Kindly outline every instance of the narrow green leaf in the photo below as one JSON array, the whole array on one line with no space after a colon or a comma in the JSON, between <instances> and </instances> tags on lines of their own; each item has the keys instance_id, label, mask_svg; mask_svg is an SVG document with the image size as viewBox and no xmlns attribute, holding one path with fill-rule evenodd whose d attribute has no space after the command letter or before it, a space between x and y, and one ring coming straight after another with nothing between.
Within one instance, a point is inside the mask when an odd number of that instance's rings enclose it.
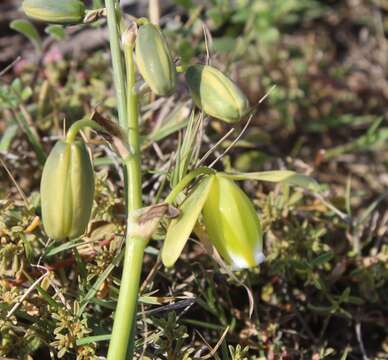
<instances>
[{"instance_id":1,"label":"narrow green leaf","mask_svg":"<svg viewBox=\"0 0 388 360\"><path fill-rule=\"evenodd\" d=\"M286 183L290 185L302 187L311 190L318 191L319 189L319 185L316 180L309 176L304 175L295 173L295 174L289 177L285 180L282 182Z\"/></svg>"},{"instance_id":2,"label":"narrow green leaf","mask_svg":"<svg viewBox=\"0 0 388 360\"><path fill-rule=\"evenodd\" d=\"M198 152L195 152L196 143L198 143L198 133L202 122L200 116L196 115L193 110L190 116L189 121L186 127L183 139L178 142L178 148L176 152L176 161L175 159L176 166L174 167L170 181L171 187L173 187L186 175L191 164L195 164L198 159Z\"/></svg>"},{"instance_id":3,"label":"narrow green leaf","mask_svg":"<svg viewBox=\"0 0 388 360\"><path fill-rule=\"evenodd\" d=\"M315 312L319 313L328 314L332 313L335 309L335 307L333 306L318 306L311 304L307 304L307 308Z\"/></svg>"},{"instance_id":4,"label":"narrow green leaf","mask_svg":"<svg viewBox=\"0 0 388 360\"><path fill-rule=\"evenodd\" d=\"M50 294L39 285L36 285L36 289L47 303L54 308L58 309L62 307L62 304L58 303ZM34 282L34 279L25 271L23 271L24 276L32 283Z\"/></svg>"},{"instance_id":5,"label":"narrow green leaf","mask_svg":"<svg viewBox=\"0 0 388 360\"><path fill-rule=\"evenodd\" d=\"M23 242L25 254L28 261L31 262L33 261L33 249L31 244L26 235L27 234L21 234L21 237Z\"/></svg>"},{"instance_id":6,"label":"narrow green leaf","mask_svg":"<svg viewBox=\"0 0 388 360\"><path fill-rule=\"evenodd\" d=\"M170 301L174 300L174 298L162 297L146 295L142 295L144 296L139 296L139 302L143 304L152 305L160 305L166 302L166 300L170 300Z\"/></svg>"},{"instance_id":7,"label":"narrow green leaf","mask_svg":"<svg viewBox=\"0 0 388 360\"><path fill-rule=\"evenodd\" d=\"M94 304L107 309L114 310L116 309L117 301L113 301L96 298L92 298L89 303L92 304Z\"/></svg>"},{"instance_id":8,"label":"narrow green leaf","mask_svg":"<svg viewBox=\"0 0 388 360\"><path fill-rule=\"evenodd\" d=\"M106 166L115 165L122 162L121 159L117 159L117 161L111 157L100 157L93 160L94 166Z\"/></svg>"},{"instance_id":9,"label":"narrow green leaf","mask_svg":"<svg viewBox=\"0 0 388 360\"><path fill-rule=\"evenodd\" d=\"M82 282L85 282L87 278L87 272L86 265L78 251L76 247L73 250L75 261L76 259L77 268Z\"/></svg>"},{"instance_id":10,"label":"narrow green leaf","mask_svg":"<svg viewBox=\"0 0 388 360\"><path fill-rule=\"evenodd\" d=\"M47 258L59 253L74 248L85 242L78 238L73 240L72 240L65 242L66 243L60 241L56 242L55 242L47 248L45 254L44 252L44 257ZM57 244L59 243L60 245Z\"/></svg>"},{"instance_id":11,"label":"narrow green leaf","mask_svg":"<svg viewBox=\"0 0 388 360\"><path fill-rule=\"evenodd\" d=\"M161 255L163 264L168 267L172 267L180 255L199 217L210 190L213 182L213 176L208 176L202 180L185 200L180 207L181 213L180 217L172 220L168 228Z\"/></svg>"},{"instance_id":12,"label":"narrow green leaf","mask_svg":"<svg viewBox=\"0 0 388 360\"><path fill-rule=\"evenodd\" d=\"M65 33L64 27L62 25L54 24L52 25L50 25L45 28L45 32L55 39L57 40L61 40L64 39L66 34Z\"/></svg>"},{"instance_id":13,"label":"narrow green leaf","mask_svg":"<svg viewBox=\"0 0 388 360\"><path fill-rule=\"evenodd\" d=\"M102 335L90 336L79 339L76 340L76 342L77 346L81 346L96 342L106 341L110 340L111 336L111 334L104 334Z\"/></svg>"},{"instance_id":14,"label":"narrow green leaf","mask_svg":"<svg viewBox=\"0 0 388 360\"><path fill-rule=\"evenodd\" d=\"M179 103L175 108L163 121L163 124L159 127L155 128L151 133L145 136L141 140L141 147L145 148L149 146L154 142L157 142L178 131L181 129L186 127L189 121L188 114L188 108L186 103Z\"/></svg>"},{"instance_id":15,"label":"narrow green leaf","mask_svg":"<svg viewBox=\"0 0 388 360\"><path fill-rule=\"evenodd\" d=\"M278 170L276 171L253 172L251 173L226 173L225 176L231 179L236 180L252 180L274 182L282 182L291 185L298 186L312 190L317 190L319 186L317 182L312 178L308 176L296 173L297 172L286 170Z\"/></svg>"},{"instance_id":16,"label":"narrow green leaf","mask_svg":"<svg viewBox=\"0 0 388 360\"><path fill-rule=\"evenodd\" d=\"M186 319L182 320L182 323L195 326L198 327L200 327L211 330L225 330L225 328L223 325L219 325L212 323L207 322L194 319Z\"/></svg>"},{"instance_id":17,"label":"narrow green leaf","mask_svg":"<svg viewBox=\"0 0 388 360\"><path fill-rule=\"evenodd\" d=\"M9 148L12 142L12 141L16 134L18 129L18 125L16 124L10 124L4 132L3 136L1 137L0 144L0 152L3 151L7 151Z\"/></svg>"},{"instance_id":18,"label":"narrow green leaf","mask_svg":"<svg viewBox=\"0 0 388 360\"><path fill-rule=\"evenodd\" d=\"M316 258L311 261L311 265L314 266L319 266L330 261L334 256L334 254L333 253L329 251L330 252L326 252L320 255Z\"/></svg>"},{"instance_id":19,"label":"narrow green leaf","mask_svg":"<svg viewBox=\"0 0 388 360\"><path fill-rule=\"evenodd\" d=\"M294 175L295 175L295 172L287 170L279 170L275 171L265 171L261 172L241 173L227 173L224 175L234 180L254 180L274 182L279 182L284 181Z\"/></svg>"},{"instance_id":20,"label":"narrow green leaf","mask_svg":"<svg viewBox=\"0 0 388 360\"><path fill-rule=\"evenodd\" d=\"M384 192L364 210L362 212L356 219L356 226L359 226L365 223L370 217L380 203L388 197L388 190Z\"/></svg>"},{"instance_id":21,"label":"narrow green leaf","mask_svg":"<svg viewBox=\"0 0 388 360\"><path fill-rule=\"evenodd\" d=\"M10 28L22 34L28 38L33 44L38 51L42 51L42 41L40 36L37 30L33 24L27 20L21 19L15 19L17 20L13 20L10 24Z\"/></svg>"},{"instance_id":22,"label":"narrow green leaf","mask_svg":"<svg viewBox=\"0 0 388 360\"><path fill-rule=\"evenodd\" d=\"M36 133L32 130L23 114L21 113L15 115L15 119L19 125L20 127L25 133L37 157L38 161L41 166L43 166L47 157L39 138Z\"/></svg>"}]
</instances>

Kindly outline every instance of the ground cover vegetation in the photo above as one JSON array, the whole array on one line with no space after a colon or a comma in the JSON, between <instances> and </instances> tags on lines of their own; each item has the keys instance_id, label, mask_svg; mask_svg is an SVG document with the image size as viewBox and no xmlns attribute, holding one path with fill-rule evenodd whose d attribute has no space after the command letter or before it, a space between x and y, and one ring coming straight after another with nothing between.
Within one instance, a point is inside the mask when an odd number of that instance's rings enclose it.
<instances>
[{"instance_id":1,"label":"ground cover vegetation","mask_svg":"<svg viewBox=\"0 0 388 360\"><path fill-rule=\"evenodd\" d=\"M265 261L247 269L230 269L227 253L213 253L204 228L196 226L184 247L173 261L162 254L169 227L184 209L180 202L197 187L187 187L175 198L147 244L142 266L133 344L134 358L153 359L388 359L387 309L388 240L388 129L386 104L388 99L387 57L388 3L384 1L253 0L161 1L120 1L128 25L145 16L160 25L177 71L175 92L151 89L137 71L134 81L138 99L143 207L162 204L186 175L205 166L226 174L247 174L235 182L248 196L260 220ZM21 9L22 1L8 0L0 3L0 175L0 357L15 359L99 359L107 356L122 274L128 207L128 176L115 147L119 102L113 78L106 13L101 10L89 13L89 23L67 26L48 24L29 19ZM95 188L90 220L84 235L67 241L50 239L42 223L41 180L44 164L54 145L74 123L81 119L96 120L104 129L83 128L76 139L85 142L93 159ZM186 69L193 64L209 64L231 78L256 109L237 120L229 116L223 122L200 112L187 85ZM87 9L102 9L104 1L85 2ZM278 180L260 173L277 170Z\"/></svg>"}]
</instances>

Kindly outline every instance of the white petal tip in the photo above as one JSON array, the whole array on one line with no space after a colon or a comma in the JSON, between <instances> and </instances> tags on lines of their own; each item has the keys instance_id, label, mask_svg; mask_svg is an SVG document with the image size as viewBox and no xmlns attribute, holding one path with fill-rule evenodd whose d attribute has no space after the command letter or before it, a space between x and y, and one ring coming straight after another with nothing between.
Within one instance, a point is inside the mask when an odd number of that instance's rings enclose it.
<instances>
[{"instance_id":1,"label":"white petal tip","mask_svg":"<svg viewBox=\"0 0 388 360\"><path fill-rule=\"evenodd\" d=\"M235 271L254 267L250 264L249 264L247 260L241 257L234 255L232 258L233 263L232 264L232 270ZM265 258L264 254L260 251L261 252L256 252L254 257L255 261L255 267L263 262L264 262Z\"/></svg>"},{"instance_id":2,"label":"white petal tip","mask_svg":"<svg viewBox=\"0 0 388 360\"><path fill-rule=\"evenodd\" d=\"M256 266L257 265L258 265L265 261L265 257L263 253L261 252L257 252L255 255Z\"/></svg>"}]
</instances>

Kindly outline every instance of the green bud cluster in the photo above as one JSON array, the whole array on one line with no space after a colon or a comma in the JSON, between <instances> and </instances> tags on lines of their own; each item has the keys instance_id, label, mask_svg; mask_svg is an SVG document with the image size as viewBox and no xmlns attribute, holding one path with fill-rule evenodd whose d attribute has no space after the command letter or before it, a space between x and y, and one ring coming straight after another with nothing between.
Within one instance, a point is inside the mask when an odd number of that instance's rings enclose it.
<instances>
[{"instance_id":1,"label":"green bud cluster","mask_svg":"<svg viewBox=\"0 0 388 360\"><path fill-rule=\"evenodd\" d=\"M240 121L249 111L249 101L236 84L216 68L206 65L194 65L187 69L185 76L188 87L193 100L197 107L210 116L228 123L234 123ZM147 84L156 95L163 96L171 95L176 89L176 81L177 75L175 65L167 43L159 27L143 19L137 33L135 49L135 56L138 69ZM83 2L79 0L23 0L23 10L29 17L46 22L65 24L82 22L85 15L85 7Z\"/></svg>"},{"instance_id":2,"label":"green bud cluster","mask_svg":"<svg viewBox=\"0 0 388 360\"><path fill-rule=\"evenodd\" d=\"M201 65L194 65L187 69L185 78L194 102L199 108L207 114L213 117L228 123L234 123L240 120L249 110L249 102L247 98L241 91L235 83L214 67ZM139 71L147 84L155 94L163 96L169 95L176 89L176 70L167 43L158 27L149 23L140 26L137 37L136 44L136 61Z\"/></svg>"}]
</instances>

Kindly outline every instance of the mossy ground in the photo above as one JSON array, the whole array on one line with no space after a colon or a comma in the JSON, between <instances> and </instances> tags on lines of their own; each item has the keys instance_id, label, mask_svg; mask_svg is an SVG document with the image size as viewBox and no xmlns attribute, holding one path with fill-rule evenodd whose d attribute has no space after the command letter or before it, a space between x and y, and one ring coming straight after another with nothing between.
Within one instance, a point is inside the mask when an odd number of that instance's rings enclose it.
<instances>
[{"instance_id":1,"label":"mossy ground","mask_svg":"<svg viewBox=\"0 0 388 360\"><path fill-rule=\"evenodd\" d=\"M264 225L266 261L259 268L232 273L223 270L193 237L174 269L165 269L161 264L159 254L165 231L162 227L147 249L144 263L136 341L138 355L151 359L388 359L387 311L388 247L387 239L388 216L388 128L386 106L388 98L387 57L388 6L386 1L331 1L256 0L235 2L162 1L163 22L167 39L181 64L204 60L206 52L202 24L206 25L212 35L208 40L212 64L230 74L254 103L276 85L239 141L216 165L219 170L258 171L288 168L314 177L320 184L320 193L254 182L243 182L243 187L254 201ZM67 41L48 43L43 54L36 53L32 46L18 38L20 59L13 68L1 76L0 97L1 164L0 199L0 356L18 359L91 359L105 355L120 279L120 263L124 230L123 177L118 161L108 142L91 131L84 136L93 149L97 179L96 197L90 229L82 239L62 244L49 242L39 222L40 149L46 154L61 134L65 119L66 127L97 107L108 119L115 116L108 47L105 41L88 51L78 51L76 41L82 41L82 30L68 30ZM150 204L161 201L167 192L174 164L171 160L184 131L189 112L187 90L179 84L179 93L172 98L156 100L147 93L141 97L143 145L144 202ZM205 135L195 139L193 153L205 154L231 128L219 122L205 120ZM204 162L209 165L238 135L243 123Z\"/></svg>"}]
</instances>

